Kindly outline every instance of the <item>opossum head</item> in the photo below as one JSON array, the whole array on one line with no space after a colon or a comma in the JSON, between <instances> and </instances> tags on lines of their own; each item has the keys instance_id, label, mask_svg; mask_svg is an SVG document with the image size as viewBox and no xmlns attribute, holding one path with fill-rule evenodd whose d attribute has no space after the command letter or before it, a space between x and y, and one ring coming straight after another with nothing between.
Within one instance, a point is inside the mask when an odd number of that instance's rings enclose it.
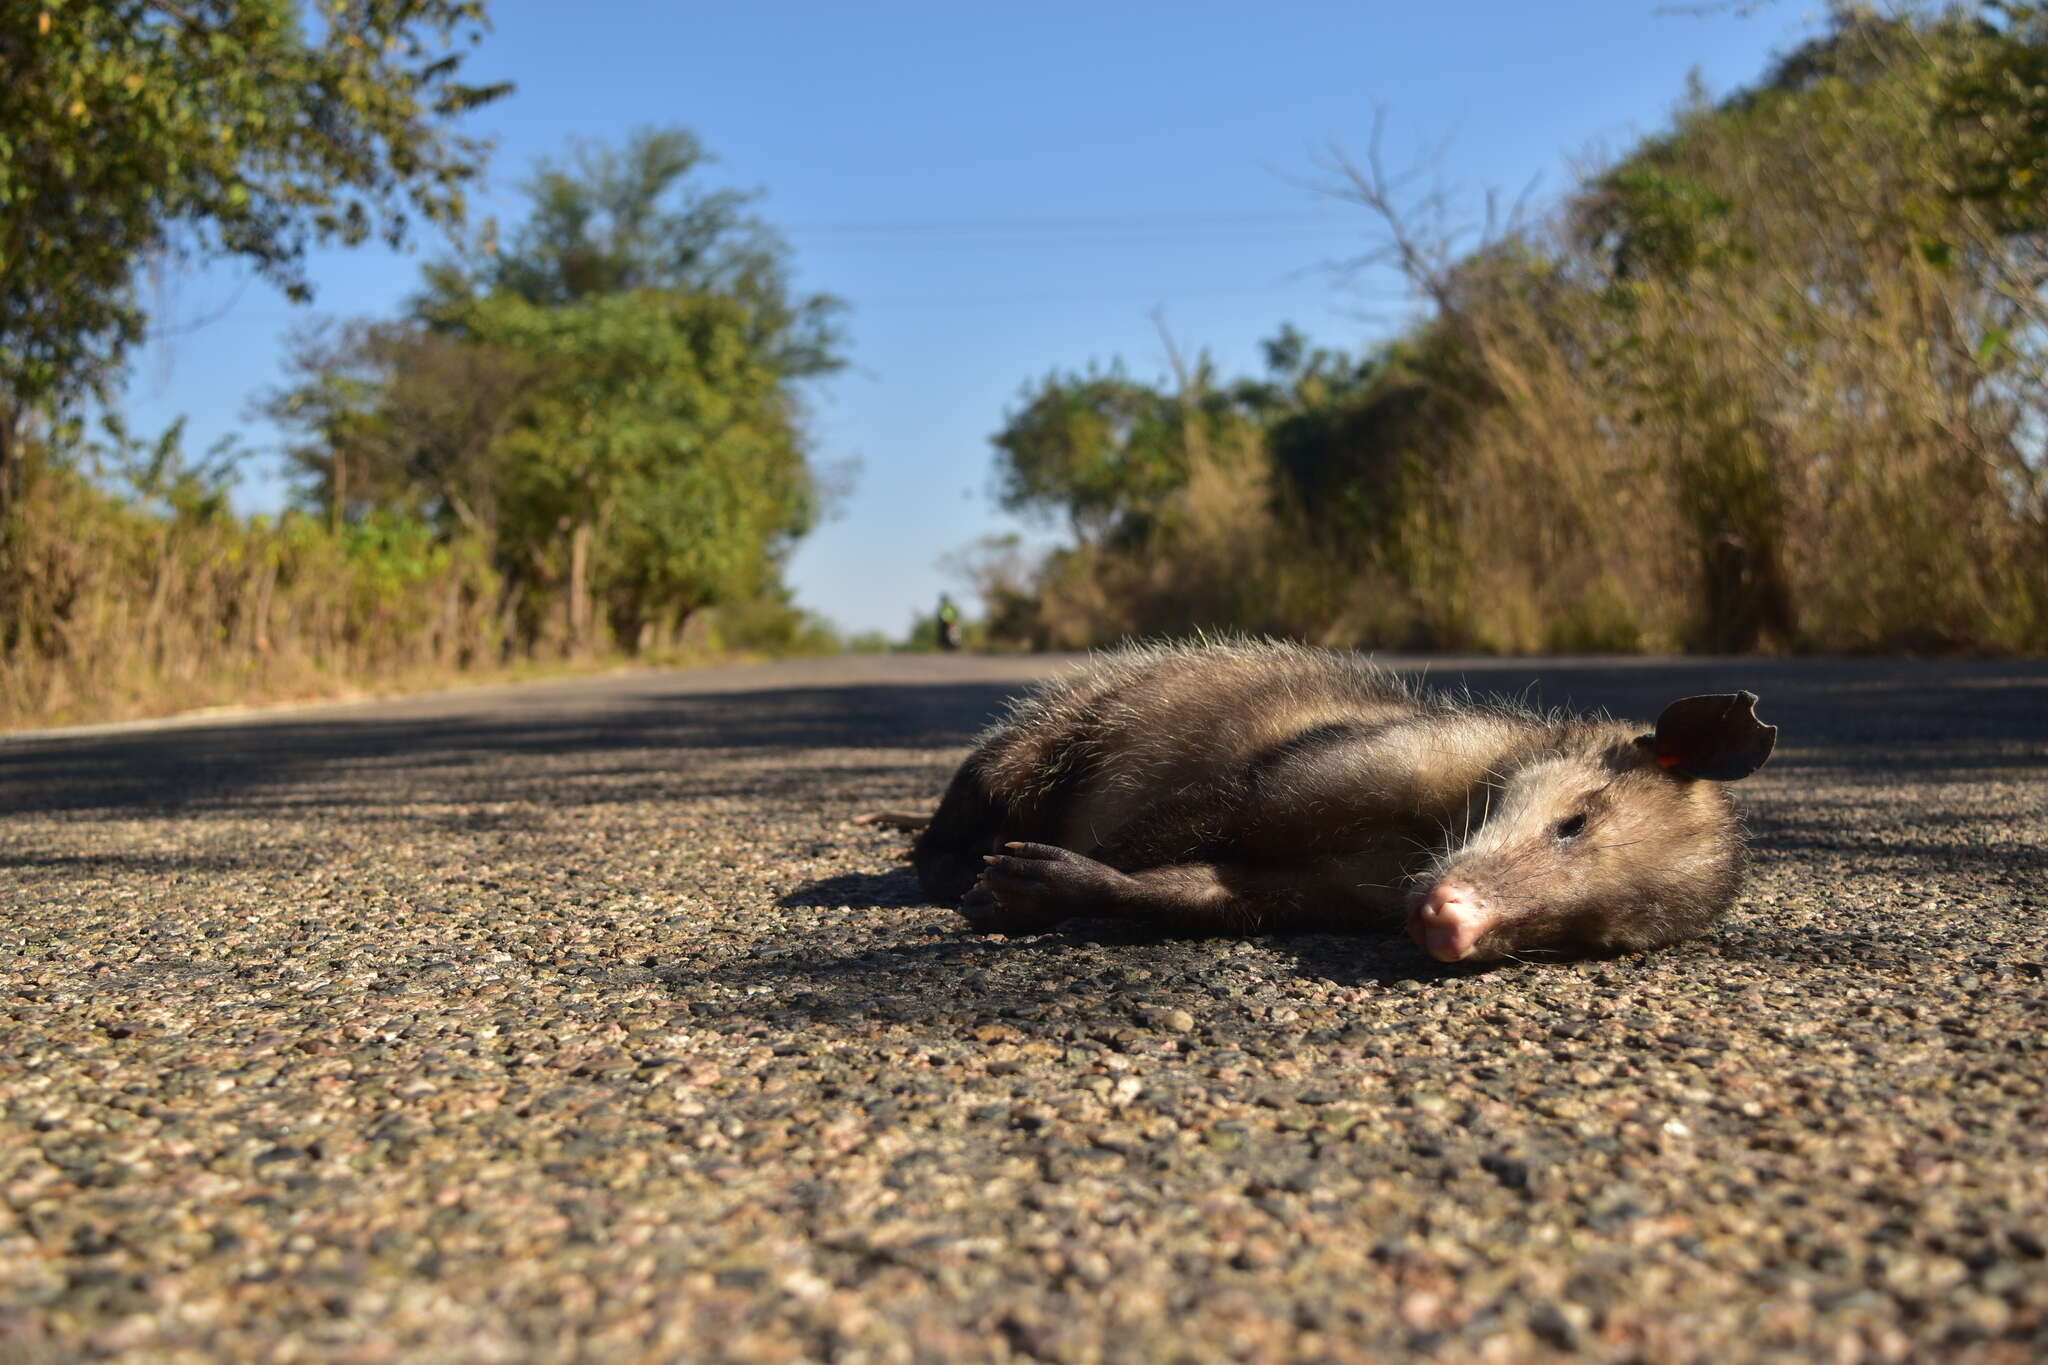
<instances>
[{"instance_id":1,"label":"opossum head","mask_svg":"<svg viewBox=\"0 0 2048 1365\"><path fill-rule=\"evenodd\" d=\"M1510 768L1476 813L1468 834L1441 856L1410 900L1408 931L1419 945L1442 961L1605 956L1660 946L1701 933L1728 907L1739 883L1743 854L1739 821L1721 785L1752 773L1771 755L1777 728L1756 721L1754 694L1744 693L1686 698L1667 707L1654 733L1632 737L1624 727L1594 726L1559 731L1556 743Z\"/></svg>"}]
</instances>

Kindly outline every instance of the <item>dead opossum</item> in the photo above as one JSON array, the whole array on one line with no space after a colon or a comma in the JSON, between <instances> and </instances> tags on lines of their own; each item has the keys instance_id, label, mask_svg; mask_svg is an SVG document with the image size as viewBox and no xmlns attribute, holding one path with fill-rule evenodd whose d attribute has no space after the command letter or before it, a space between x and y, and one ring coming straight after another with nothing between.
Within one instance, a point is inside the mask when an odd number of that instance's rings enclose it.
<instances>
[{"instance_id":1,"label":"dead opossum","mask_svg":"<svg viewBox=\"0 0 2048 1365\"><path fill-rule=\"evenodd\" d=\"M1650 732L1619 721L1549 716L1412 689L1357 655L1264 641L1127 648L1029 694L979 740L930 818L880 814L869 820L921 829L911 853L924 892L986 931L1034 932L1075 916L1129 917L1225 930L1389 927L1405 912L1409 935L1441 961L1609 955L1664 945L1702 932L1732 901L1744 859L1739 822L1721 784L1752 774L1771 755L1777 728L1759 723L1750 692L1673 701Z\"/></svg>"}]
</instances>

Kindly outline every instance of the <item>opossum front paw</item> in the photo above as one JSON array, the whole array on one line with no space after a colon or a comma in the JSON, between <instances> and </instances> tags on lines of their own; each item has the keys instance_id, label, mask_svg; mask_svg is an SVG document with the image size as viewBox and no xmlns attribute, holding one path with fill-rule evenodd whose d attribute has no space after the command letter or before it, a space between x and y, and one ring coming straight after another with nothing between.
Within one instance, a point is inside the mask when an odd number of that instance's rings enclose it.
<instances>
[{"instance_id":1,"label":"opossum front paw","mask_svg":"<svg viewBox=\"0 0 2048 1365\"><path fill-rule=\"evenodd\" d=\"M959 902L957 909L973 931L985 933L1019 934L1045 932L1071 916L1064 910L1035 910L1009 906L1000 900L985 879L978 881Z\"/></svg>"},{"instance_id":2,"label":"opossum front paw","mask_svg":"<svg viewBox=\"0 0 2048 1365\"><path fill-rule=\"evenodd\" d=\"M975 891L986 889L993 901L1009 912L1052 923L1077 915L1110 912L1129 878L1108 866L1067 849L1037 843L1009 843L1005 854L989 855Z\"/></svg>"}]
</instances>

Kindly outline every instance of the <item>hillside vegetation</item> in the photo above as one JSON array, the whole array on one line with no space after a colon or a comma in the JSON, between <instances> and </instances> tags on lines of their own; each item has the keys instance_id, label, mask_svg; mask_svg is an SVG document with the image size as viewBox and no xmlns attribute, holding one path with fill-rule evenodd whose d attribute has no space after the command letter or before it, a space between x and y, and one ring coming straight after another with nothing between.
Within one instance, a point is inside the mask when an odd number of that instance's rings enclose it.
<instances>
[{"instance_id":1,"label":"hillside vegetation","mask_svg":"<svg viewBox=\"0 0 2048 1365\"><path fill-rule=\"evenodd\" d=\"M1161 383L1138 382L1121 365L1050 376L1029 386L994 441L1006 505L1063 519L1070 544L1035 566L995 543L974 562L996 637L1051 647L1218 625L1346 644L1491 650L2048 650L2048 336L2042 291L2048 182L2048 27L2038 6L1882 20L1851 11L1750 89L1716 102L1694 94L1667 131L1592 174L1541 220L1494 228L1475 249L1455 251L1444 201L1387 172L1378 154L1330 161L1331 191L1359 205L1425 307L1399 336L1359 356L1315 348L1291 328L1265 344L1267 374L1233 380L1198 358Z\"/></svg>"}]
</instances>

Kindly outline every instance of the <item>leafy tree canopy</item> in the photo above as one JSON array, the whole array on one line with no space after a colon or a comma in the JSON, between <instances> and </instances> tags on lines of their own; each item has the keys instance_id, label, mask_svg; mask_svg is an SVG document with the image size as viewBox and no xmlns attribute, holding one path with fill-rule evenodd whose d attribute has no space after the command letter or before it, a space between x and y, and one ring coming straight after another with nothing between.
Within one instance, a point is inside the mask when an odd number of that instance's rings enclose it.
<instances>
[{"instance_id":1,"label":"leafy tree canopy","mask_svg":"<svg viewBox=\"0 0 2048 1365\"><path fill-rule=\"evenodd\" d=\"M750 209L759 194L701 186L693 179L715 161L692 133L679 127L636 130L619 147L580 142L565 161L542 160L523 187L533 206L529 216L500 247L431 268L419 311L428 318L451 320L467 298L506 293L544 307L642 290L729 297L745 304L750 343L789 379L820 375L841 368L843 302L828 294L796 291L787 243Z\"/></svg>"},{"instance_id":2,"label":"leafy tree canopy","mask_svg":"<svg viewBox=\"0 0 2048 1365\"><path fill-rule=\"evenodd\" d=\"M432 265L411 317L306 339L296 359L302 379L266 400L269 413L306 434L290 451L314 500L340 521L387 509L423 510L447 531L480 534L526 610L560 594L572 649L590 646L600 606L617 641L631 649L645 626L679 623L701 606L775 596L786 550L814 521L816 500L798 382L841 365L837 299L794 291L787 246L745 208L751 196L699 187L691 176L709 160L692 134L677 129L639 131L617 148L581 145L568 166L545 161L526 186L533 210L498 249L487 238L463 256Z\"/></svg>"},{"instance_id":3,"label":"leafy tree canopy","mask_svg":"<svg viewBox=\"0 0 2048 1365\"><path fill-rule=\"evenodd\" d=\"M1965 195L1991 206L2005 227L2014 232L2039 232L2047 225L2042 206L2048 202L2048 4L1992 0L1983 6L1982 40L1950 78L1951 111L1975 135L1959 186Z\"/></svg>"},{"instance_id":4,"label":"leafy tree canopy","mask_svg":"<svg viewBox=\"0 0 2048 1365\"><path fill-rule=\"evenodd\" d=\"M245 261L296 300L310 296L304 255L315 244L407 239L417 220L448 225L463 217L464 187L480 167L484 148L450 130L455 117L506 92L508 86L468 84L458 79L463 53L485 25L483 0L331 0L315 8L277 0L0 0L0 330L0 466L5 460L4 437L24 410L53 408L102 389L145 328L136 275L148 261L225 256Z\"/></svg>"}]
</instances>

